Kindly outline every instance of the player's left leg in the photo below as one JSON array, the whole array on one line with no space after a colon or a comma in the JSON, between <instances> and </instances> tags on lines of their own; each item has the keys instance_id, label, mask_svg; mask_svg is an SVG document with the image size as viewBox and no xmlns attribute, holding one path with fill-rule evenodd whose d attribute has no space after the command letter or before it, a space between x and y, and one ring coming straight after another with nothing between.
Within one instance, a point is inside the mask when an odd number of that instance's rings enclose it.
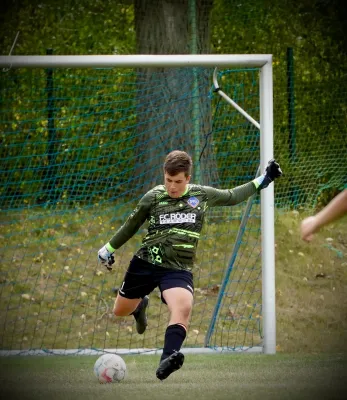
<instances>
[{"instance_id":1,"label":"player's left leg","mask_svg":"<svg viewBox=\"0 0 347 400\"><path fill-rule=\"evenodd\" d=\"M161 380L165 379L173 372L181 368L184 361L184 355L179 351L186 337L186 331L189 321L193 304L193 288L192 275L184 271L184 275L173 277L159 287L162 291L162 299L168 306L170 313L170 320L165 335L164 347L159 366L156 372L156 376ZM162 290L163 286L171 286L169 285L178 286Z\"/></svg>"}]
</instances>

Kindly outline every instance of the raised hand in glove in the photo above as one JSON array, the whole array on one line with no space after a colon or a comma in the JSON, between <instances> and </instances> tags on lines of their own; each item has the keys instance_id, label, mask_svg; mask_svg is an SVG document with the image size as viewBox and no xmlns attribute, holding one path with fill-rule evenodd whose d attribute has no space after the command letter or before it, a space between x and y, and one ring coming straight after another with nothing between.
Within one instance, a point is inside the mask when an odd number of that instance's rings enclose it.
<instances>
[{"instance_id":1,"label":"raised hand in glove","mask_svg":"<svg viewBox=\"0 0 347 400\"><path fill-rule=\"evenodd\" d=\"M114 249L112 247L108 242L106 245L101 248L98 252L98 259L101 263L103 265L110 271L112 270L112 263L113 265L115 261L113 253L114 253Z\"/></svg>"},{"instance_id":2,"label":"raised hand in glove","mask_svg":"<svg viewBox=\"0 0 347 400\"><path fill-rule=\"evenodd\" d=\"M253 182L259 191L263 189L268 187L271 182L282 175L282 171L279 164L277 163L275 159L273 159L269 161L267 166L264 172L264 174L254 179Z\"/></svg>"}]
</instances>

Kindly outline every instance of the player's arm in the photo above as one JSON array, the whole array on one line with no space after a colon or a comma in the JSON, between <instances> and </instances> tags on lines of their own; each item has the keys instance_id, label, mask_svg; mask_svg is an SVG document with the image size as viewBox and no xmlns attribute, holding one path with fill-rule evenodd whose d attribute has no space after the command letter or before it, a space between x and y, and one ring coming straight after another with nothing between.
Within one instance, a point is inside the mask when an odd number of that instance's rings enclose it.
<instances>
[{"instance_id":1,"label":"player's arm","mask_svg":"<svg viewBox=\"0 0 347 400\"><path fill-rule=\"evenodd\" d=\"M209 199L208 204L210 206L230 206L238 204L244 201L257 192L261 190L266 188L274 180L282 175L282 172L278 163L274 160L270 160L264 172L264 174L256 178L252 181L240 186L230 189L222 190L209 187L205 187Z\"/></svg>"},{"instance_id":2,"label":"player's arm","mask_svg":"<svg viewBox=\"0 0 347 400\"><path fill-rule=\"evenodd\" d=\"M109 242L104 245L98 252L98 258L103 265L110 270L112 270L111 266L114 262L114 258L113 254L115 250L119 248L124 244L136 233L146 220L149 214L152 198L151 192L148 192L140 201L137 206L130 215L125 222L116 232Z\"/></svg>"},{"instance_id":3,"label":"player's arm","mask_svg":"<svg viewBox=\"0 0 347 400\"><path fill-rule=\"evenodd\" d=\"M223 206L232 206L240 203L247 199L251 196L257 192L257 190L253 182L249 182L243 185L239 186L232 189L218 189L211 187L203 187L207 194L208 198L208 207Z\"/></svg>"},{"instance_id":4,"label":"player's arm","mask_svg":"<svg viewBox=\"0 0 347 400\"><path fill-rule=\"evenodd\" d=\"M309 217L303 220L301 224L301 236L303 240L307 241L311 241L314 233L318 232L320 228L336 220L342 216L347 213L347 189L345 189L334 198L330 203L314 216Z\"/></svg>"}]
</instances>

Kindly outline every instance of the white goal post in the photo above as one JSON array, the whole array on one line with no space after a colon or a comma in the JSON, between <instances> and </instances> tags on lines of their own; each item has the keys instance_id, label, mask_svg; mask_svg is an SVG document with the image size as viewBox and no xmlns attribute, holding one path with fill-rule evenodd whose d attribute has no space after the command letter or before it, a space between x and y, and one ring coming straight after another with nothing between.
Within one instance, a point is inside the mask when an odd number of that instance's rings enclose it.
<instances>
[{"instance_id":1,"label":"white goal post","mask_svg":"<svg viewBox=\"0 0 347 400\"><path fill-rule=\"evenodd\" d=\"M250 68L255 67L260 69L260 85L259 89L260 97L260 170L263 171L268 161L273 158L273 88L272 55L268 54L244 55L231 54L233 55L91 55L67 56L51 55L41 56L37 55L29 56L0 56L0 66L4 71L14 68L104 68L116 67L118 68L143 67L236 67ZM274 354L276 350L275 284L274 226L274 185L270 185L267 189L261 192L261 220L262 282L262 314L263 342L262 351L266 354Z\"/></svg>"}]
</instances>

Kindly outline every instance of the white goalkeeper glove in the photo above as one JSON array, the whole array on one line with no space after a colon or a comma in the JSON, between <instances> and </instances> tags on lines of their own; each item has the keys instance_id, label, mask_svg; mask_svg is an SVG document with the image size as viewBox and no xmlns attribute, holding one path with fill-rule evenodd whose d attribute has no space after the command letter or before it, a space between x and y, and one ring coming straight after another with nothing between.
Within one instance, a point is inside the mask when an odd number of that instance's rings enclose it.
<instances>
[{"instance_id":1,"label":"white goalkeeper glove","mask_svg":"<svg viewBox=\"0 0 347 400\"><path fill-rule=\"evenodd\" d=\"M264 172L264 174L254 179L253 182L256 187L259 191L263 189L268 187L271 182L282 175L282 171L279 164L277 163L275 159L273 159L269 161L267 166Z\"/></svg>"},{"instance_id":2,"label":"white goalkeeper glove","mask_svg":"<svg viewBox=\"0 0 347 400\"><path fill-rule=\"evenodd\" d=\"M102 247L98 252L98 259L101 263L103 265L110 271L112 270L112 263L113 265L115 261L113 253L114 253L114 248L113 250L112 246L108 243Z\"/></svg>"}]
</instances>

